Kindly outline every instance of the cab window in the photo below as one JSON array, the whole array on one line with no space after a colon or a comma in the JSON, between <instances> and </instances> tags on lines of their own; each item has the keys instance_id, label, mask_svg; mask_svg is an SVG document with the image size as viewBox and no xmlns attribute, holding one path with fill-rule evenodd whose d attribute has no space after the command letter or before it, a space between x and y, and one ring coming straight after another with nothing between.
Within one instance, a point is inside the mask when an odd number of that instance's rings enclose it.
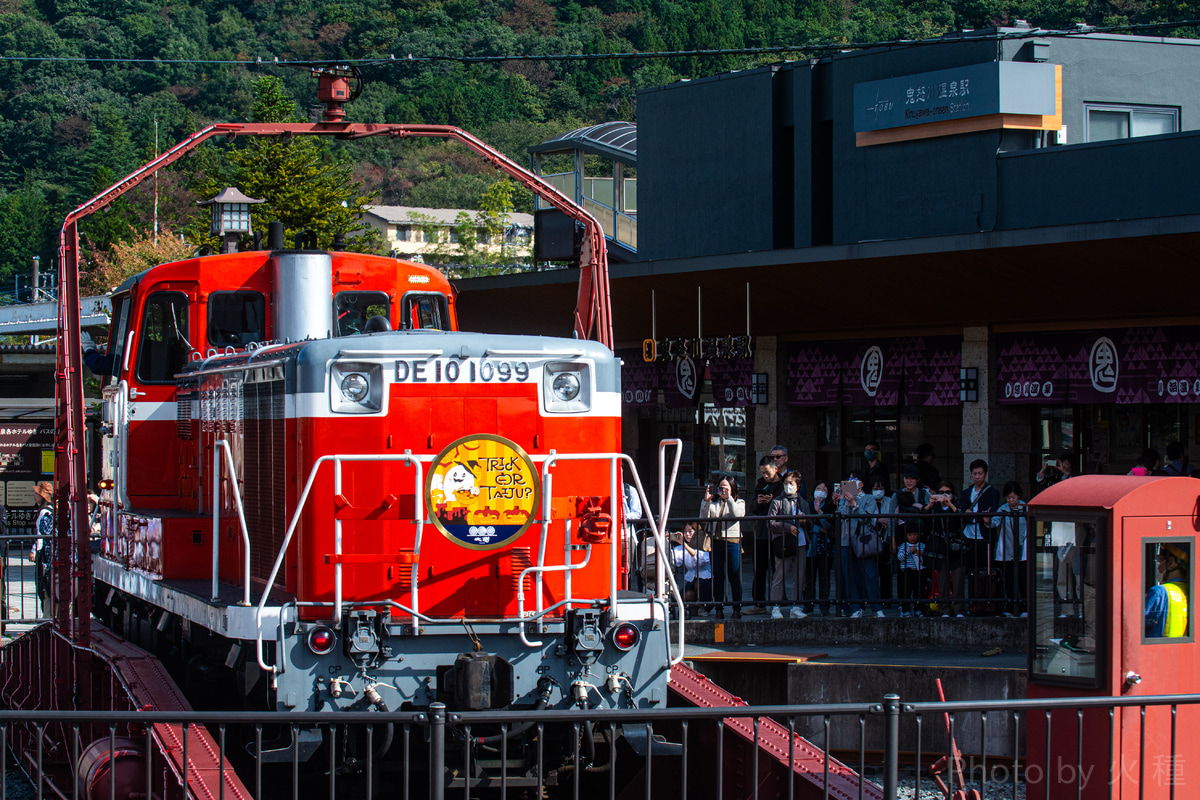
<instances>
[{"instance_id":1,"label":"cab window","mask_svg":"<svg viewBox=\"0 0 1200 800\"><path fill-rule=\"evenodd\" d=\"M174 383L174 377L186 364L189 353L193 349L188 338L188 301L185 294L178 292L158 292L151 295L146 301L142 323L136 371L137 378L142 384Z\"/></svg>"},{"instance_id":2,"label":"cab window","mask_svg":"<svg viewBox=\"0 0 1200 800\"><path fill-rule=\"evenodd\" d=\"M124 365L125 347L129 330L129 310L131 305L129 293L113 296L112 302L113 306L112 322L110 329L108 350L113 356L113 373L118 374ZM107 384L107 375L101 380Z\"/></svg>"},{"instance_id":3,"label":"cab window","mask_svg":"<svg viewBox=\"0 0 1200 800\"><path fill-rule=\"evenodd\" d=\"M421 293L409 292L404 295L401 302L401 311L403 327L407 329L421 329L448 330L448 305L444 294L436 293Z\"/></svg>"},{"instance_id":4,"label":"cab window","mask_svg":"<svg viewBox=\"0 0 1200 800\"><path fill-rule=\"evenodd\" d=\"M1029 623L1033 634L1032 679L1038 682L1072 684L1096 688L1100 685L1106 642L1105 626L1098 624L1106 615L1104 595L1097 591L1097 583L1102 580L1102 571L1105 522L1100 518L1055 518L1037 518L1032 525L1036 546L1030 591Z\"/></svg>"},{"instance_id":5,"label":"cab window","mask_svg":"<svg viewBox=\"0 0 1200 800\"><path fill-rule=\"evenodd\" d=\"M208 316L207 335L209 343L218 347L232 346L243 347L253 342L263 342L266 337L265 314L265 299L261 293L254 291L222 291L211 293L208 302Z\"/></svg>"},{"instance_id":6,"label":"cab window","mask_svg":"<svg viewBox=\"0 0 1200 800\"><path fill-rule=\"evenodd\" d=\"M344 336L362 333L373 316L381 316L387 319L391 328L389 296L385 292L345 291L336 294L334 301L334 324L336 336Z\"/></svg>"},{"instance_id":7,"label":"cab window","mask_svg":"<svg viewBox=\"0 0 1200 800\"><path fill-rule=\"evenodd\" d=\"M1190 588L1192 581L1191 555L1194 550L1194 538L1188 537L1176 539L1148 539L1143 543L1142 568L1144 594L1144 614L1143 643L1177 643L1194 641L1192 594Z\"/></svg>"}]
</instances>

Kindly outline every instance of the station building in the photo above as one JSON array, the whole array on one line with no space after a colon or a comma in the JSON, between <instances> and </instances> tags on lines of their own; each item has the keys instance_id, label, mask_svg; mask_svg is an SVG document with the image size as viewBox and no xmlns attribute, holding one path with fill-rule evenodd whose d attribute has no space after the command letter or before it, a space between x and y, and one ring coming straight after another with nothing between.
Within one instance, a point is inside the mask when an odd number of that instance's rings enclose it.
<instances>
[{"instance_id":1,"label":"station building","mask_svg":"<svg viewBox=\"0 0 1200 800\"><path fill-rule=\"evenodd\" d=\"M685 481L697 487L714 471L730 471L752 486L758 457L784 442L807 479L838 478L859 465L865 443L879 441L895 487L901 468L924 442L933 445L936 467L960 488L972 458L988 459L993 484L1016 478L1027 488L1044 457L1072 450L1086 473L1126 473L1144 449L1179 440L1200 461L1200 269L1200 41L1002 27L951 35L936 40L861 50L648 89L639 93L636 160L638 241L630 261L611 265L614 334L625 363L625 443L648 473L661 437L685 439ZM576 275L544 272L461 282L459 301L464 327L568 334ZM544 313L511 317L512 308L547 309Z\"/></svg>"}]
</instances>

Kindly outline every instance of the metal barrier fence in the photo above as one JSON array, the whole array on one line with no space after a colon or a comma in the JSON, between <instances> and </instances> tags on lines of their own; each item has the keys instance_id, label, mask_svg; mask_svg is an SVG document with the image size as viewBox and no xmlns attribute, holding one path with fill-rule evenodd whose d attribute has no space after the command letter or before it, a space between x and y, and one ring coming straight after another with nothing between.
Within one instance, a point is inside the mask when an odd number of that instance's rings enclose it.
<instances>
[{"instance_id":1,"label":"metal barrier fence","mask_svg":"<svg viewBox=\"0 0 1200 800\"><path fill-rule=\"evenodd\" d=\"M35 555L35 547L38 537L30 535L13 535L0 541L0 636L10 638L28 630L50 617L38 592L38 576L39 564ZM43 556L48 567L49 561L49 552L45 552Z\"/></svg>"},{"instance_id":2,"label":"metal barrier fence","mask_svg":"<svg viewBox=\"0 0 1200 800\"><path fill-rule=\"evenodd\" d=\"M273 798L328 797L472 798L483 792L496 797L646 798L871 797L916 797L942 780L947 791L978 789L983 798L1026 797L1026 779L1039 788L1028 797L1060 798L1065 784L1079 797L1096 780L1142 797L1136 787L1184 787L1182 771L1162 771L1142 763L1130 766L1110 748L1105 764L1082 758L1085 713L1106 716L1110 743L1117 733L1116 710L1131 707L1144 721L1148 707L1169 710L1171 751L1153 757L1175 760L1175 718L1182 707L1200 703L1200 695L1123 698L1077 698L905 704L894 694L879 703L744 707L739 720L751 719L752 739L741 742L730 734L730 709L669 708L651 711L527 711L452 713L439 703L415 712L325 714L0 711L0 747L12 748L19 768L34 777L34 795L97 798L119 796L177 797L186 784L192 796ZM1024 743L1026 722L1044 720L1044 761L1035 764L1020 755L998 760L984 751L962 756L962 780L949 768L930 778L929 765L936 757L954 761L951 739L969 728L1007 725L1015 742ZM847 773L817 736L810 736L817 749L801 752L794 734L782 749L758 748L760 723L768 716L782 723L791 735L804 728L827 732L833 717L856 719L860 732L857 752L838 753L873 783L846 783ZM219 750L206 753L211 769L198 770L196 725L207 726ZM302 762L299 747L271 750L270 740L301 742L301 732L316 732L319 743ZM165 742L173 757L144 758ZM519 746L518 733L537 734ZM1052 742L1059 750L1051 763Z\"/></svg>"},{"instance_id":3,"label":"metal barrier fence","mask_svg":"<svg viewBox=\"0 0 1200 800\"><path fill-rule=\"evenodd\" d=\"M1037 543L1033 530L1028 531L1026 558L995 559L997 538L1024 535L1028 525L1025 512L998 511L987 513L869 513L861 515L834 513L802 515L798 519L764 515L720 518L679 516L668 519L668 530L678 532L687 522L699 525L712 548L720 545L723 527L739 523L742 557L737 583L746 584L746 560L766 559L769 572L779 567L770 547L771 535L762 536L756 531L759 523L800 520L811 540L816 525L827 524L828 555L813 558L811 544L804 565L803 595L797 599L794 589L798 576L788 571L786 596L780 601L771 601L769 580L760 598L745 597L735 602L728 592L716 592L695 598L687 604L693 615L730 606L736 613L747 606L800 605L810 612L846 613L849 608L883 605L902 612L941 615L968 614L1017 616L1025 612L1025 583L1027 563L1040 553L1058 555L1056 547ZM891 544L902 542L905 527L919 530L919 541L926 547L918 591L906 591L905 577ZM860 523L869 525L885 543L884 552L866 559L857 556L851 544L841 544L843 526L856 526L847 535L854 536ZM865 560L873 560L878 592L868 590L856 592L855 571ZM648 562L642 542L636 542L629 548L628 562L634 585L638 585L640 567ZM1070 616L1079 596L1063 586L1062 611ZM962 531L974 522L983 538L969 539ZM713 589L720 579L713 563ZM696 587L699 593L709 589L702 584Z\"/></svg>"}]
</instances>

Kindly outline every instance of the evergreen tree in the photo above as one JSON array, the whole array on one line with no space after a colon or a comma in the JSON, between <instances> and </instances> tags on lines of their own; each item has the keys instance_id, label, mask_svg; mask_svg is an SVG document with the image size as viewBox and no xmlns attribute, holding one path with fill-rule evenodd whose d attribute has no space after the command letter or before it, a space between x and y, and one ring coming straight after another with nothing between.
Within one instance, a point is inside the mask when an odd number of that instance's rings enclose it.
<instances>
[{"instance_id":1,"label":"evergreen tree","mask_svg":"<svg viewBox=\"0 0 1200 800\"><path fill-rule=\"evenodd\" d=\"M360 219L371 199L361 193L362 184L353 178L353 164L342 154L333 154L328 140L315 136L288 137L250 137L244 147L230 151L225 156L232 166L231 174L233 185L247 195L265 202L251 206L252 227L263 233L270 221L282 221L288 242L298 232L315 232L320 247L329 247L335 234L343 234L348 248L365 251L377 250L380 242L379 234ZM280 78L267 76L255 81L255 101L252 113L255 122L298 122L296 103L286 95ZM197 188L200 195L206 198L214 196L225 187L212 177L205 177Z\"/></svg>"}]
</instances>

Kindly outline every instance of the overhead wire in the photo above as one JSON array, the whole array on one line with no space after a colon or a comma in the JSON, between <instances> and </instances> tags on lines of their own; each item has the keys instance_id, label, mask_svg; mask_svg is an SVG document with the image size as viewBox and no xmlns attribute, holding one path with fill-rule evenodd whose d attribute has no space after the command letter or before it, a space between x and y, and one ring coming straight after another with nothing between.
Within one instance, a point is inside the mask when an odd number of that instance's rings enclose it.
<instances>
[{"instance_id":1,"label":"overhead wire","mask_svg":"<svg viewBox=\"0 0 1200 800\"><path fill-rule=\"evenodd\" d=\"M607 53L512 54L479 56L461 55L396 55L330 60L297 60L259 57L240 59L173 59L128 57L42 56L0 55L0 62L34 62L169 65L207 65L317 67L332 64L376 67L403 64L450 62L466 64L512 62L643 60L673 58L780 55L787 53L811 53L818 54L853 51L874 48L910 47L958 41L1015 40L1034 38L1066 38L1098 34L1131 33L1155 30L1200 27L1200 18L1176 21L1102 26L1079 25L1064 29L1021 28L1000 30L988 28L977 31L950 32L940 37L921 39L898 39L869 42L817 42L761 47Z\"/></svg>"}]
</instances>

